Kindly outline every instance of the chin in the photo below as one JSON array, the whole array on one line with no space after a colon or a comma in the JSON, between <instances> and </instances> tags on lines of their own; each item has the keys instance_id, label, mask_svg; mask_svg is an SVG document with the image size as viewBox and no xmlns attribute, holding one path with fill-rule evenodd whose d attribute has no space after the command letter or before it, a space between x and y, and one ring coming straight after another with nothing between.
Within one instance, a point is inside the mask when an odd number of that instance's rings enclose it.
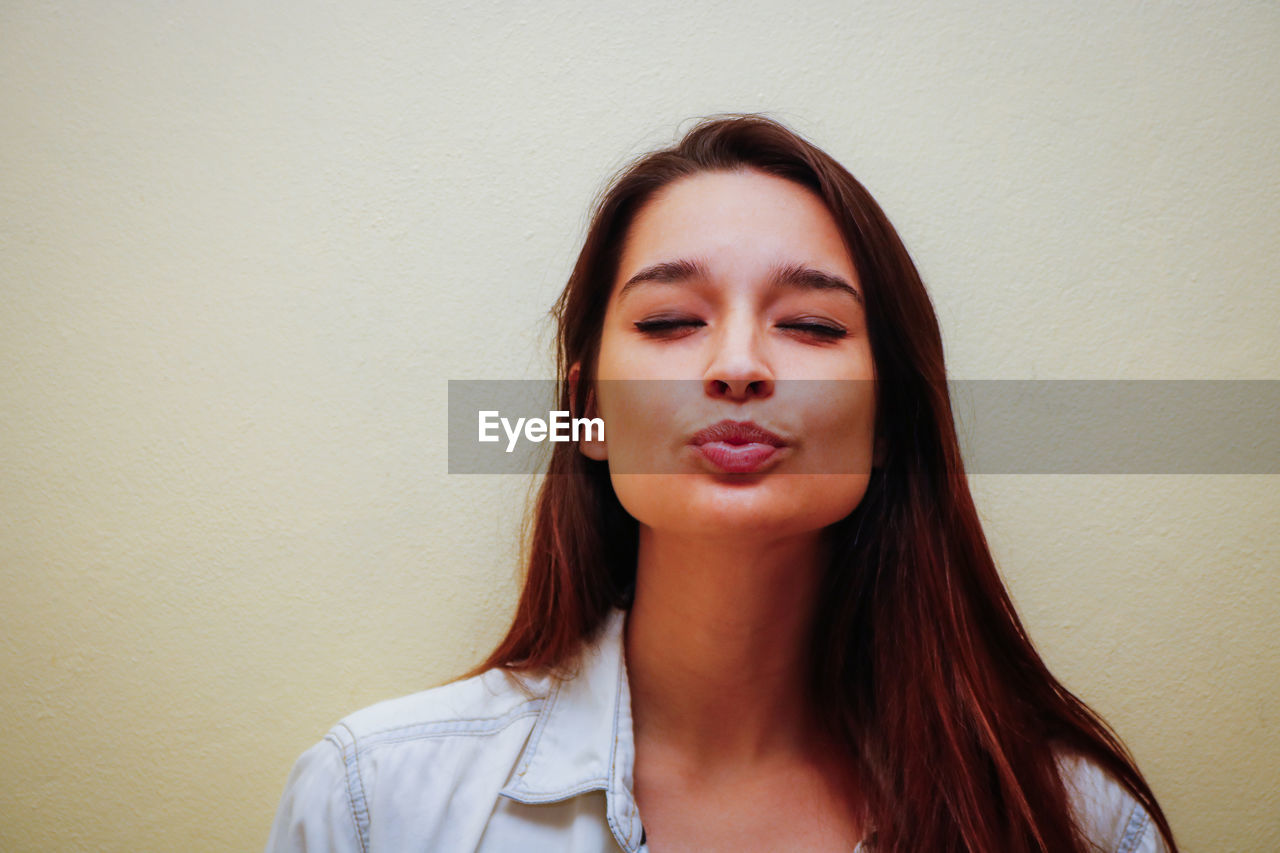
<instances>
[{"instance_id":1,"label":"chin","mask_svg":"<svg viewBox=\"0 0 1280 853\"><path fill-rule=\"evenodd\" d=\"M644 525L658 531L709 537L775 538L812 532L836 523L853 511L865 495L867 476L833 477L829 475L686 475L645 475L619 475L613 478L614 491L625 510Z\"/></svg>"},{"instance_id":2,"label":"chin","mask_svg":"<svg viewBox=\"0 0 1280 853\"><path fill-rule=\"evenodd\" d=\"M674 502L662 508L652 508L650 512L634 516L655 531L712 539L721 538L737 540L771 540L813 533L845 516L832 511L812 510L799 507L794 503L783 505L770 505L764 502L744 502L739 505L726 505L722 503L703 505L693 502ZM831 521L824 521L829 514Z\"/></svg>"}]
</instances>

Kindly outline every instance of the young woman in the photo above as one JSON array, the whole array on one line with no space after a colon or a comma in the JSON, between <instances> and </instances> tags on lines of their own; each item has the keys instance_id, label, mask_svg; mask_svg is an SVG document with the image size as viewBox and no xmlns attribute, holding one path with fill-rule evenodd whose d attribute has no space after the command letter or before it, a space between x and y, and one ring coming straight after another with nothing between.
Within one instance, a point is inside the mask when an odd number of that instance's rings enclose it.
<instances>
[{"instance_id":1,"label":"young woman","mask_svg":"<svg viewBox=\"0 0 1280 853\"><path fill-rule=\"evenodd\" d=\"M1000 581L969 492L953 424L938 324L928 295L896 232L865 188L831 157L773 120L748 114L703 120L674 147L645 156L621 173L599 200L578 262L557 305L560 408L604 420L605 436L555 446L536 507L525 584L510 632L488 659L459 681L356 712L300 757L288 781L268 850L602 851L1176 851L1169 824L1133 760L1108 725L1053 677L1033 647Z\"/></svg>"}]
</instances>

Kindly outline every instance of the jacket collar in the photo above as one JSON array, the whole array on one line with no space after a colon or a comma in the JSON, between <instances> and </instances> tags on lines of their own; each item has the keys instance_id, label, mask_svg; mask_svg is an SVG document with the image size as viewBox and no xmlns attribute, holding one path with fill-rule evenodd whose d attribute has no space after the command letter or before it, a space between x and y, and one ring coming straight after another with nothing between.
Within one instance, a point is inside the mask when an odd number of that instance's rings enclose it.
<instances>
[{"instance_id":1,"label":"jacket collar","mask_svg":"<svg viewBox=\"0 0 1280 853\"><path fill-rule=\"evenodd\" d=\"M627 610L612 608L594 641L584 646L578 674L567 680L552 679L550 689L509 782L500 793L519 802L533 804L557 802L595 789L606 793L608 823L622 850L634 853L640 846L642 830L633 792L634 745L630 697L623 641Z\"/></svg>"}]
</instances>

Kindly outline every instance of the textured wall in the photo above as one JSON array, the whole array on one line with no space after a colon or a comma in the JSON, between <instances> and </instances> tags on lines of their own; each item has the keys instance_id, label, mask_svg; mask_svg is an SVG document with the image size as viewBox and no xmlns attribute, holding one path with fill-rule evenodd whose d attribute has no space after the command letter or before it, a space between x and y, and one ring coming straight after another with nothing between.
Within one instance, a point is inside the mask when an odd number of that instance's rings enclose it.
<instances>
[{"instance_id":1,"label":"textured wall","mask_svg":"<svg viewBox=\"0 0 1280 853\"><path fill-rule=\"evenodd\" d=\"M7 851L260 848L292 760L346 711L442 681L474 662L499 638L517 589L517 537L525 480L445 474L446 379L548 376L548 308L569 272L592 194L626 157L672 139L691 117L726 110L767 110L824 146L866 183L900 229L937 301L953 376L980 378L1280 378L1277 248L1280 8L1273 3L856 3L648 3L646 13L559 2L504 12L488 4L235 2L5 3L0 9L0 608L0 711L4 714L0 847ZM1036 640L1060 676L1107 717L1130 743L1188 850L1279 850L1280 648L1276 478L1261 476L986 476L973 482L997 557Z\"/></svg>"}]
</instances>

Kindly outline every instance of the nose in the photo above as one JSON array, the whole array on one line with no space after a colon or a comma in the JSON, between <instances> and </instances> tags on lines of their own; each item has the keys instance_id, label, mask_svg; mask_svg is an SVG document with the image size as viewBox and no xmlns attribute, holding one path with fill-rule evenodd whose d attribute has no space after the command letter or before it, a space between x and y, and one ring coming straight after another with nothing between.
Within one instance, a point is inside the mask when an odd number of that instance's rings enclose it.
<instances>
[{"instance_id":1,"label":"nose","mask_svg":"<svg viewBox=\"0 0 1280 853\"><path fill-rule=\"evenodd\" d=\"M758 327L751 316L727 318L712 338L713 353L704 375L704 389L709 396L735 401L772 396L774 389L775 377L762 350L762 343Z\"/></svg>"}]
</instances>

